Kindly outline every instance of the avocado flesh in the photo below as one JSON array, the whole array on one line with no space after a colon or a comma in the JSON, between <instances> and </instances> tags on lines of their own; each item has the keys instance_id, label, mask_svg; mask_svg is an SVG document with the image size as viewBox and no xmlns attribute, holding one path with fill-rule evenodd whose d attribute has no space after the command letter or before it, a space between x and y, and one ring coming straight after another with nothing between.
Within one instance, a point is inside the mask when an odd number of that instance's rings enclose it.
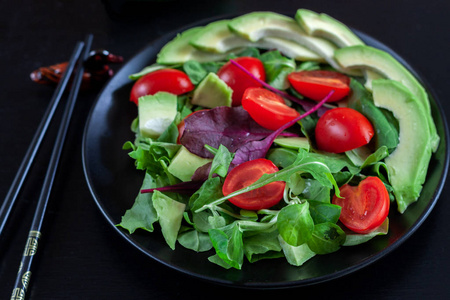
<instances>
[{"instance_id":1,"label":"avocado flesh","mask_svg":"<svg viewBox=\"0 0 450 300\"><path fill-rule=\"evenodd\" d=\"M226 106L231 107L232 101L232 96L233 90L222 80L214 73L211 72L202 80L195 90L191 102L192 104L201 106L209 108L213 108L219 106Z\"/></svg>"},{"instance_id":2,"label":"avocado flesh","mask_svg":"<svg viewBox=\"0 0 450 300\"><path fill-rule=\"evenodd\" d=\"M201 30L196 32L196 34L191 36L190 40L190 44L194 47L204 52L217 53L215 54L225 53L248 47L255 47L263 49L277 49L282 53L291 58L298 60L306 61L310 60L313 61L324 62L323 58L312 51L298 44L291 41L276 37L263 38L257 41L253 42L243 38L231 32L228 26L230 22L227 20L222 20L211 23Z\"/></svg>"},{"instance_id":3,"label":"avocado flesh","mask_svg":"<svg viewBox=\"0 0 450 300\"><path fill-rule=\"evenodd\" d=\"M282 147L295 150L304 149L308 151L310 150L310 145L309 140L305 137L277 137L274 141L275 144Z\"/></svg>"},{"instance_id":4,"label":"avocado flesh","mask_svg":"<svg viewBox=\"0 0 450 300\"><path fill-rule=\"evenodd\" d=\"M389 180L393 188L398 207L399 212L403 213L409 205L417 200L420 194L426 175L432 152L431 145L431 137L428 127L423 125L427 124L427 116L423 109L423 107L416 97L403 85L397 81L384 79L373 80L372 86L373 88L373 97L375 105L391 111L399 123L399 143L396 149L385 160L388 171Z\"/></svg>"},{"instance_id":5,"label":"avocado flesh","mask_svg":"<svg viewBox=\"0 0 450 300\"><path fill-rule=\"evenodd\" d=\"M157 63L163 65L180 64L184 63L189 60L195 60L201 62L216 61L225 59L227 54L220 54L202 51L195 48L188 43L196 34L202 30L202 27L195 27L185 31L178 35L172 40L165 45L160 51L157 56Z\"/></svg>"},{"instance_id":6,"label":"avocado flesh","mask_svg":"<svg viewBox=\"0 0 450 300\"><path fill-rule=\"evenodd\" d=\"M298 9L295 16L296 20L303 29L310 35L324 38L332 41L339 47L346 47L356 45L364 45L364 42L345 25L333 18L325 14L319 14L310 10L304 9Z\"/></svg>"},{"instance_id":7,"label":"avocado flesh","mask_svg":"<svg viewBox=\"0 0 450 300\"><path fill-rule=\"evenodd\" d=\"M200 157L190 152L183 146L182 146L173 158L169 166L168 165L168 170L172 175L185 182L190 181L193 175L198 168L212 161L212 159L208 159Z\"/></svg>"},{"instance_id":8,"label":"avocado flesh","mask_svg":"<svg viewBox=\"0 0 450 300\"><path fill-rule=\"evenodd\" d=\"M323 58L334 68L341 71L343 68L334 61L334 52L337 48L334 44L327 40L320 38L310 36L299 26L295 20L283 15L271 12L253 12L235 18L230 21L229 26L230 30L240 36L250 41L255 42L268 37L277 37L292 41L307 48Z\"/></svg>"},{"instance_id":9,"label":"avocado flesh","mask_svg":"<svg viewBox=\"0 0 450 300\"><path fill-rule=\"evenodd\" d=\"M139 130L143 137L157 138L168 128L175 118L177 114L177 96L173 94L165 92L159 92L154 95L149 95L138 98L138 108Z\"/></svg>"},{"instance_id":10,"label":"avocado flesh","mask_svg":"<svg viewBox=\"0 0 450 300\"><path fill-rule=\"evenodd\" d=\"M228 29L228 25L229 21L225 19L209 23L190 39L190 44L197 49L208 52L217 53L224 53L231 49L239 48L242 44L246 46L248 42L240 37L235 35Z\"/></svg>"},{"instance_id":11,"label":"avocado flesh","mask_svg":"<svg viewBox=\"0 0 450 300\"><path fill-rule=\"evenodd\" d=\"M413 95L417 98L426 114L427 118L427 122L431 137L431 144L433 151L436 151L440 139L437 133L435 124L431 115L431 110L427 94L425 90L415 77L402 65L389 54L381 50L368 46L360 45L342 48L335 51L335 56L336 60L343 68L356 68L372 70L388 79L392 79L401 83L410 90ZM365 82L367 86L369 83Z\"/></svg>"}]
</instances>

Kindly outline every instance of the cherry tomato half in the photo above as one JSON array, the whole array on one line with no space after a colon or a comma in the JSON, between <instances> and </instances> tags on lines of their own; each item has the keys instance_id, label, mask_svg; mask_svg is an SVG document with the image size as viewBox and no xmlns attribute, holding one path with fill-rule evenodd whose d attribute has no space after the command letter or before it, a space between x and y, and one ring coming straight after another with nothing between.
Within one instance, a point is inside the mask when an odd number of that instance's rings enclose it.
<instances>
[{"instance_id":1,"label":"cherry tomato half","mask_svg":"<svg viewBox=\"0 0 450 300\"><path fill-rule=\"evenodd\" d=\"M223 80L233 91L232 98L232 106L237 106L241 105L242 96L245 90L249 87L259 87L263 86L250 76L236 66L231 63L232 62L228 62L220 68L217 74L219 78ZM259 59L251 57L240 57L233 60L238 63L257 78L263 81L265 81L266 76L263 64Z\"/></svg>"},{"instance_id":2,"label":"cherry tomato half","mask_svg":"<svg viewBox=\"0 0 450 300\"><path fill-rule=\"evenodd\" d=\"M340 189L340 195L344 198L333 197L332 203L342 207L341 211L340 220L348 229L358 233L367 233L379 227L385 220L389 213L390 201L388 192L382 181L377 177L368 177L360 182L358 186L351 186L347 184L343 185Z\"/></svg>"},{"instance_id":3,"label":"cherry tomato half","mask_svg":"<svg viewBox=\"0 0 450 300\"><path fill-rule=\"evenodd\" d=\"M173 69L161 69L156 71L149 73L143 76L136 81L132 88L130 96L130 101L138 104L139 97L147 95L152 95L158 92L162 91L171 93L177 95L183 94L192 91L194 88L194 86L187 75L183 72L179 70Z\"/></svg>"},{"instance_id":4,"label":"cherry tomato half","mask_svg":"<svg viewBox=\"0 0 450 300\"><path fill-rule=\"evenodd\" d=\"M301 94L306 97L316 101L320 101L329 94L331 90L335 90L333 94L326 102L334 102L340 100L349 94L350 90L349 83L350 85L350 78L343 74L334 71L322 70L313 70L311 71L306 71L294 72L288 75L288 80L294 89Z\"/></svg>"},{"instance_id":5,"label":"cherry tomato half","mask_svg":"<svg viewBox=\"0 0 450 300\"><path fill-rule=\"evenodd\" d=\"M242 106L258 124L267 129L276 130L288 122L294 119L300 115L296 110L286 105L282 97L275 93L264 88L255 87L246 89L242 98Z\"/></svg>"},{"instance_id":6,"label":"cherry tomato half","mask_svg":"<svg viewBox=\"0 0 450 300\"><path fill-rule=\"evenodd\" d=\"M233 192L249 186L260 178L264 174L270 174L278 171L278 168L269 160L262 158L259 159L248 161L237 166L230 171L225 180L222 191L225 196ZM250 210L257 210L270 208L278 203L282 199L286 182L280 181L276 181L262 187L231 198L228 200L239 208Z\"/></svg>"},{"instance_id":7,"label":"cherry tomato half","mask_svg":"<svg viewBox=\"0 0 450 300\"><path fill-rule=\"evenodd\" d=\"M357 111L350 108L343 107L339 108L336 108L326 111L318 120L315 130L315 134L317 146L320 150L335 153L340 153L360 147L369 143L374 134L374 130L372 125L366 117Z\"/></svg>"}]
</instances>

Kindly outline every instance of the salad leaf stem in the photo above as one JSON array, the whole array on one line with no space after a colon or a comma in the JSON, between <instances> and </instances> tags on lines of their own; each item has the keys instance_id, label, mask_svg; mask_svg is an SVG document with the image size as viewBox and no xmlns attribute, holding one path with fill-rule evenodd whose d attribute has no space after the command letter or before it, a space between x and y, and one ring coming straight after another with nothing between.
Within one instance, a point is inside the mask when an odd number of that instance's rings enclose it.
<instances>
[{"instance_id":1,"label":"salad leaf stem","mask_svg":"<svg viewBox=\"0 0 450 300\"><path fill-rule=\"evenodd\" d=\"M155 191L165 192L169 192L188 193L193 193L200 188L200 187L203 183L203 181L189 181L187 182L182 182L175 184L167 186L154 188L147 189L143 189L139 192L144 193L151 193Z\"/></svg>"}]
</instances>

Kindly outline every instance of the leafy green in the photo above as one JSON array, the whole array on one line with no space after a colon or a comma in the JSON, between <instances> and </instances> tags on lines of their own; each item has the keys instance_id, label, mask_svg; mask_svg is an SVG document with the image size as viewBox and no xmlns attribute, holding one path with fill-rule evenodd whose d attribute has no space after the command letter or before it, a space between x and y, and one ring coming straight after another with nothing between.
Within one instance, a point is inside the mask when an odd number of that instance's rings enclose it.
<instances>
[{"instance_id":1,"label":"leafy green","mask_svg":"<svg viewBox=\"0 0 450 300\"><path fill-rule=\"evenodd\" d=\"M326 254L334 252L340 249L341 245L345 242L346 236L345 232L337 225L329 222L325 223L315 224L312 237L307 243L309 248L314 252L318 254Z\"/></svg>"},{"instance_id":2,"label":"leafy green","mask_svg":"<svg viewBox=\"0 0 450 300\"><path fill-rule=\"evenodd\" d=\"M333 106L326 104L319 111L308 115L298 122L302 132L311 144L310 149L291 149L273 145L270 139L273 132L257 126L245 111L219 108L212 118L201 120L200 115L185 124L190 133L186 135L189 151L200 156L207 155L213 161L196 171L196 181L181 182L167 171L167 167L179 149L177 125L188 115L202 107L191 105L192 93L177 96L177 115L168 128L156 139L142 137L139 131L139 123L137 118L131 123L131 129L136 135L135 141L126 142L123 147L134 161L136 168L146 172L141 189L148 192L138 194L132 207L126 211L119 226L132 233L138 229L153 232L155 221L159 224L164 238L171 249L175 248L176 242L188 249L198 252L210 251L214 253L207 260L228 269L241 269L245 259L250 262L284 257L290 265L300 266L318 254L332 253L344 246L352 246L366 242L376 236L386 234L388 230L388 220L371 233L358 234L343 230L338 224L341 208L331 203L333 195L339 196L339 186L348 183L354 184L368 176L379 176L394 199L386 166L383 161L398 145L398 122L389 112L374 106L371 93L355 79L351 79L352 92L348 100L348 105L364 114L374 126L376 133L370 145L339 154L333 154L318 151L314 144L315 127L320 115ZM306 111L315 104L305 100L293 101L294 96L303 100L304 97L288 86L287 75L293 71L328 69L326 65L315 62L302 62L298 64L292 59L285 57L278 51L268 51L250 47L237 54L231 54L228 59L243 56L257 57L262 61L266 72L266 88L276 90L293 103L291 107ZM251 159L256 152L274 162L281 169L275 173L265 175L249 186L225 196L222 192L223 183L230 169L247 157ZM276 181L285 181L286 186L282 201L274 207L257 211L241 210L226 200ZM188 61L181 65L163 66L183 70L195 86L210 72L216 73L228 61L212 62ZM129 76L133 80L163 67L157 63ZM189 194L175 193L181 189ZM212 119L218 119L213 123L209 123Z\"/></svg>"},{"instance_id":3,"label":"leafy green","mask_svg":"<svg viewBox=\"0 0 450 300\"><path fill-rule=\"evenodd\" d=\"M243 246L242 230L239 228L239 224L235 222L221 229L210 229L209 234L214 248L215 248L217 256L224 262L232 267L237 269L241 269L243 262L244 255Z\"/></svg>"},{"instance_id":4,"label":"leafy green","mask_svg":"<svg viewBox=\"0 0 450 300\"><path fill-rule=\"evenodd\" d=\"M289 85L287 81L287 75L294 71L296 67L295 61L284 56L280 52L276 50L277 51L270 51L265 53L260 56L260 59L263 63L266 74L266 82L276 89L282 90L287 89Z\"/></svg>"},{"instance_id":5,"label":"leafy green","mask_svg":"<svg viewBox=\"0 0 450 300\"><path fill-rule=\"evenodd\" d=\"M183 64L183 69L186 74L187 74L191 81L194 85L198 85L210 72L215 73L219 70L222 65L222 64L215 62L209 62L201 63L197 61L191 60L189 60Z\"/></svg>"},{"instance_id":6,"label":"leafy green","mask_svg":"<svg viewBox=\"0 0 450 300\"><path fill-rule=\"evenodd\" d=\"M209 235L206 233L200 232L196 230L190 230L180 234L178 238L178 242L183 246L188 249L190 249L197 252L203 252L208 251L212 248L212 244L210 240Z\"/></svg>"},{"instance_id":7,"label":"leafy green","mask_svg":"<svg viewBox=\"0 0 450 300\"><path fill-rule=\"evenodd\" d=\"M116 226L118 226L128 230L131 235L137 229L142 229L153 233L154 229L153 224L158 220L158 216L156 211L152 203L152 194L145 194L139 193L132 207L126 211L124 215L121 219L121 223ZM156 186L154 179L146 172L141 189L152 188Z\"/></svg>"},{"instance_id":8,"label":"leafy green","mask_svg":"<svg viewBox=\"0 0 450 300\"><path fill-rule=\"evenodd\" d=\"M181 226L181 222L183 218L183 214L185 209L185 204L178 202L172 199L159 191L154 191L152 198L153 205L158 215L162 233L167 243L171 249L175 249L175 245L178 235L179 230Z\"/></svg>"},{"instance_id":9,"label":"leafy green","mask_svg":"<svg viewBox=\"0 0 450 300\"><path fill-rule=\"evenodd\" d=\"M365 115L374 127L375 133L373 138L376 147L386 146L390 154L397 147L399 140L398 125L392 123L394 119L386 116L387 112L384 112L374 104L372 94L365 89L357 80L352 80L350 85L352 92L348 100L348 107L355 109Z\"/></svg>"},{"instance_id":10,"label":"leafy green","mask_svg":"<svg viewBox=\"0 0 450 300\"><path fill-rule=\"evenodd\" d=\"M261 187L275 181L284 181L289 182L291 177L294 173L301 172L310 174L312 176L324 186L330 188L335 188L335 191L338 195L339 190L333 177L330 170L325 163L318 161L313 157L309 156L305 150L300 149L296 161L294 161L292 165L274 173L268 174L264 174L262 177L252 184L237 191L231 193L214 201L207 201L210 203L204 205L199 208L199 205L196 206L198 212L199 211L219 205L229 198L242 194Z\"/></svg>"},{"instance_id":11,"label":"leafy green","mask_svg":"<svg viewBox=\"0 0 450 300\"><path fill-rule=\"evenodd\" d=\"M280 212L278 216L277 227L280 234L284 241L290 245L294 246L298 246L308 241L312 236L314 228L314 222L309 212L309 204L310 203L306 202L302 204L295 204L284 207Z\"/></svg>"},{"instance_id":12,"label":"leafy green","mask_svg":"<svg viewBox=\"0 0 450 300\"><path fill-rule=\"evenodd\" d=\"M316 255L316 253L311 250L306 243L295 247L295 246L290 245L284 241L281 237L279 237L279 241L282 248L287 261L292 265L296 266L300 266L302 265L307 261Z\"/></svg>"}]
</instances>

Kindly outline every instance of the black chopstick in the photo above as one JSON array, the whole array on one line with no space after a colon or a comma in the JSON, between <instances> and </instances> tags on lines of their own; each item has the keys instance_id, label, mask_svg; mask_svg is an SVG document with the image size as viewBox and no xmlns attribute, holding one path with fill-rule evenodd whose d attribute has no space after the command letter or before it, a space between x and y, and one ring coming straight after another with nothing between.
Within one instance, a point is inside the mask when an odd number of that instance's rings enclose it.
<instances>
[{"instance_id":1,"label":"black chopstick","mask_svg":"<svg viewBox=\"0 0 450 300\"><path fill-rule=\"evenodd\" d=\"M31 276L31 269L33 261L38 249L38 244L41 237L41 230L45 214L53 183L69 126L81 83L84 70L83 64L88 57L93 37L92 35L87 35L84 44L83 56L78 60L78 64L75 75L73 79L72 85L64 111L53 149L41 192L37 205L32 223L30 227L28 238L26 242L12 294L11 299L19 298L24 300Z\"/></svg>"},{"instance_id":2,"label":"black chopstick","mask_svg":"<svg viewBox=\"0 0 450 300\"><path fill-rule=\"evenodd\" d=\"M58 84L47 109L25 155L1 207L0 210L0 236L1 236L6 224L23 184L30 169L51 121L68 83L77 62L81 54L84 44L83 42L78 42L68 63L66 71Z\"/></svg>"}]
</instances>

